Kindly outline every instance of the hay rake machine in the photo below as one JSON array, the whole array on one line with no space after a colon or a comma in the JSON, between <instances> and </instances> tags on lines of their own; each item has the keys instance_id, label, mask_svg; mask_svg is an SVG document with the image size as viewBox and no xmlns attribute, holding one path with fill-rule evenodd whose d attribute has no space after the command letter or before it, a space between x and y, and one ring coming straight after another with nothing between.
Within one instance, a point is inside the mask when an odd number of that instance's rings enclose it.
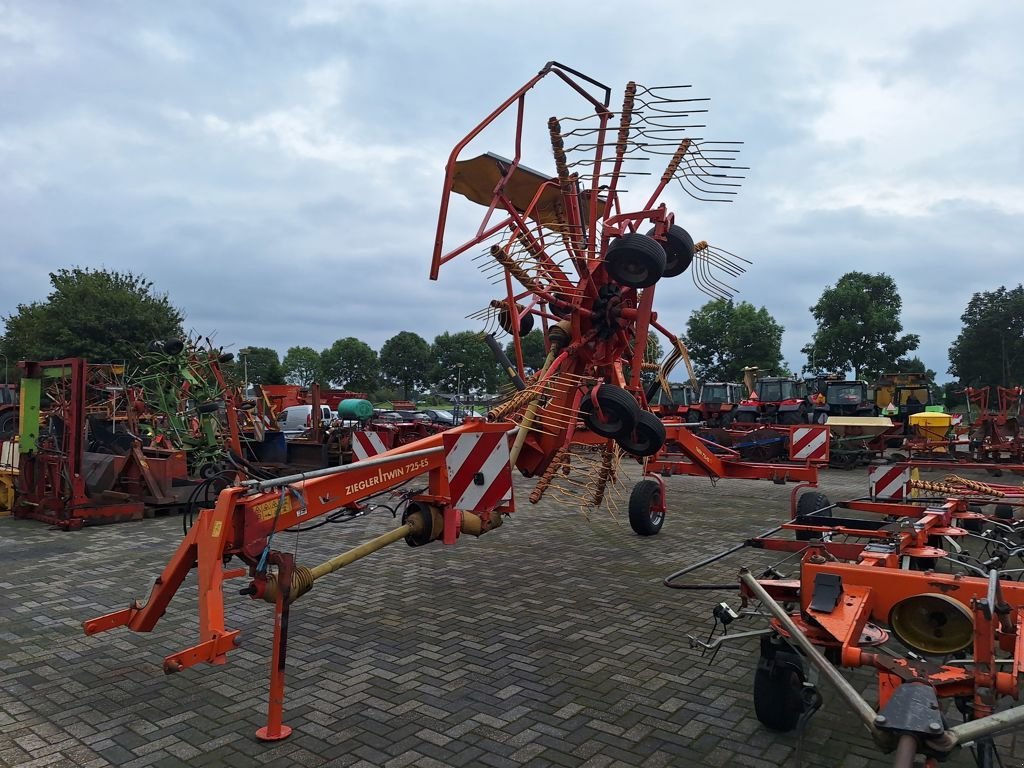
<instances>
[{"instance_id":1,"label":"hay rake machine","mask_svg":"<svg viewBox=\"0 0 1024 768\"><path fill-rule=\"evenodd\" d=\"M249 480L221 491L214 508L202 511L151 590L149 600L83 623L87 635L125 626L138 633L152 630L190 571L198 570L199 643L164 659L164 672L173 673L201 663L224 664L240 633L226 627L223 588L226 579L248 577L249 583L240 593L275 605L274 639L267 724L256 733L262 740L284 739L291 730L283 722L284 677L290 605L322 577L402 539L414 547L438 540L453 545L462 534L479 535L498 526L513 509L511 467L539 481L530 499L535 502L558 478L579 478L566 488L593 506L609 499L622 453L642 460L658 453L666 442L666 426L647 410L640 376L650 327L665 335L682 356L685 351L677 338L659 324L653 307L655 283L690 271L697 285L716 295L730 291L723 278L742 272L742 261L689 236L658 197L669 184L678 183L694 198L727 200L736 192L735 146L682 137L702 101L682 98L677 90L627 85L621 113L609 109L610 89L560 64L550 63L456 145L447 165L431 273L436 280L444 263L472 249L483 249L483 259L504 284L504 293L480 314L512 336L515 362L506 358L494 333L486 335L517 389L487 417L351 464L281 478ZM402 493L401 526L315 567L298 565L293 555L274 548L274 533L365 513L364 501L424 476L424 488ZM565 83L593 113L563 132L565 121L553 117L546 126L556 172L547 176L522 165L525 96L548 75ZM779 470L717 457L682 426L674 439L703 475L777 478ZM488 153L464 162L459 154L485 127L514 105L516 132L513 160ZM455 192L486 207L477 235L446 251L444 245L449 205ZM619 185L646 154L669 157L651 195L636 209L624 206ZM629 500L653 522L665 513L662 480L655 476L638 483ZM547 354L543 368L528 376L523 368L521 338L538 319L546 334Z\"/></svg>"},{"instance_id":2,"label":"hay rake machine","mask_svg":"<svg viewBox=\"0 0 1024 768\"><path fill-rule=\"evenodd\" d=\"M714 627L706 640L690 636L691 646L715 653L725 644L759 637L760 651L754 678L753 706L758 719L771 730L789 731L803 727L823 702L813 680L826 678L883 751L893 753L894 766L936 765L964 747L980 768L1002 765L993 736L1024 725L1024 706L998 709L1006 699L1019 700L1024 666L1024 522L1013 519L1013 507L1024 501L1024 489L992 486L951 475L942 482L913 481L913 488L926 495L904 503L857 500L833 504L817 490L803 494L792 521L666 577L666 586L682 589L729 589L730 585L681 583L680 578L745 547L786 554L758 575L744 567L739 573L740 610L721 602L713 611ZM840 672L842 667L870 669L875 674L877 703L873 704ZM730 633L730 624L749 618L768 619L766 628ZM799 573L789 578L780 571L795 558ZM996 503L996 514L989 518L979 510ZM792 531L796 539L779 538L781 530Z\"/></svg>"}]
</instances>

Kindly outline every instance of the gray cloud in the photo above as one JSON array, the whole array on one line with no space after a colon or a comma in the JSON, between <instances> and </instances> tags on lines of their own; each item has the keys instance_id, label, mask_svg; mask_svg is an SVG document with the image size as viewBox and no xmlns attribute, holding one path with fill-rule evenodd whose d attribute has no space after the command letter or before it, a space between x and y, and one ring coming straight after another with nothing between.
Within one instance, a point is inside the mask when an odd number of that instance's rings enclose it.
<instances>
[{"instance_id":1,"label":"gray cloud","mask_svg":"<svg viewBox=\"0 0 1024 768\"><path fill-rule=\"evenodd\" d=\"M228 346L325 347L338 337L356 335L376 346L401 329L427 336L476 326L464 316L484 305L494 292L464 255L445 268L438 283L427 281L444 162L455 142L550 58L566 62L619 89L628 78L651 85L694 83L694 94L712 96L706 136L745 140L742 158L752 169L739 199L730 205L698 205L676 189L665 200L694 234L755 261L737 284L741 298L767 307L786 328L784 355L797 368L812 328L808 309L827 285L851 269L892 274L902 290L905 328L922 336L921 357L940 372L970 293L1020 281L1021 136L1024 57L1015 41L1024 12L1013 7L967 7L957 3L738 6L643 2L627 16L615 5L586 11L547 4L314 2L293 6L240 2L216 4L113 3L102 9L63 3L0 4L0 274L0 314L47 294L47 271L74 264L137 270L150 278L188 313L188 325ZM548 169L544 124L548 114L579 114L582 106L563 89L546 82L529 98L529 164ZM667 325L681 332L690 311L705 301L686 280L659 285L659 310ZM453 210L451 240L468 237L481 211ZM473 146L510 155L507 126Z\"/></svg>"}]
</instances>

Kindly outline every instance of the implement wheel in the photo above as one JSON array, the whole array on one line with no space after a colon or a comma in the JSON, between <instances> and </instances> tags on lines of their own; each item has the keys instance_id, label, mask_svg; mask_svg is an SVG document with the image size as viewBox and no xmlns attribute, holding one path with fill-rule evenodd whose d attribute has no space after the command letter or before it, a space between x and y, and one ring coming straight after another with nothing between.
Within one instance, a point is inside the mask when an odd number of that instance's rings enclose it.
<instances>
[{"instance_id":1,"label":"implement wheel","mask_svg":"<svg viewBox=\"0 0 1024 768\"><path fill-rule=\"evenodd\" d=\"M636 426L641 410L635 399L629 392L614 385L603 384L598 387L595 397L599 406L599 411L595 409L590 395L585 396L581 403L580 412L586 425L595 433L601 436L616 439L629 437Z\"/></svg>"},{"instance_id":2,"label":"implement wheel","mask_svg":"<svg viewBox=\"0 0 1024 768\"><path fill-rule=\"evenodd\" d=\"M666 430L664 425L658 417L647 411L640 411L637 417L634 430L626 437L617 438L619 445L626 452L638 457L645 457L655 455L664 444L666 439Z\"/></svg>"},{"instance_id":3,"label":"implement wheel","mask_svg":"<svg viewBox=\"0 0 1024 768\"><path fill-rule=\"evenodd\" d=\"M628 511L630 525L634 532L641 536L649 536L656 535L661 529L664 523L665 515L661 487L656 480L642 480L634 486L630 496Z\"/></svg>"},{"instance_id":4,"label":"implement wheel","mask_svg":"<svg viewBox=\"0 0 1024 768\"><path fill-rule=\"evenodd\" d=\"M769 729L781 732L788 732L795 728L804 710L803 685L805 679L803 658L799 655L791 652L777 651L772 658L761 657L755 673L753 694L755 713L758 720Z\"/></svg>"},{"instance_id":5,"label":"implement wheel","mask_svg":"<svg viewBox=\"0 0 1024 768\"><path fill-rule=\"evenodd\" d=\"M608 247L604 258L607 274L618 284L633 288L644 288L655 284L662 276L666 266L666 254L660 243L647 235L636 233L627 233L613 240Z\"/></svg>"},{"instance_id":6,"label":"implement wheel","mask_svg":"<svg viewBox=\"0 0 1024 768\"><path fill-rule=\"evenodd\" d=\"M694 241L687 231L678 225L671 225L667 233L667 240L662 246L666 254L666 263L662 277L668 278L676 276L686 271L692 263L694 256ZM655 230L654 227L646 233L651 237Z\"/></svg>"},{"instance_id":7,"label":"implement wheel","mask_svg":"<svg viewBox=\"0 0 1024 768\"><path fill-rule=\"evenodd\" d=\"M830 501L825 494L818 491L808 491L800 495L797 502L797 521L802 521L811 525L816 519L823 525L827 524L827 519L832 517L832 509L824 509L831 506ZM796 531L796 539L800 541L809 541L820 537L816 532L804 531ZM803 520L804 517L819 511L826 510L815 515L809 521Z\"/></svg>"},{"instance_id":8,"label":"implement wheel","mask_svg":"<svg viewBox=\"0 0 1024 768\"><path fill-rule=\"evenodd\" d=\"M0 441L8 440L18 432L18 412L15 408L0 415Z\"/></svg>"}]
</instances>

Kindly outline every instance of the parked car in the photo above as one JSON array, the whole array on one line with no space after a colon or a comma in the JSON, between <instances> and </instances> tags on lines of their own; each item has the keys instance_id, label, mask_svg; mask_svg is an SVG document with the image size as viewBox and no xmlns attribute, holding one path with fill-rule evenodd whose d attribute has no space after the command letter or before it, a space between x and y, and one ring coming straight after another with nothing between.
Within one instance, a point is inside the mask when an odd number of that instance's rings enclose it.
<instances>
[{"instance_id":1,"label":"parked car","mask_svg":"<svg viewBox=\"0 0 1024 768\"><path fill-rule=\"evenodd\" d=\"M280 430L285 433L285 437L298 436L312 427L312 404L288 406L278 416L278 425ZM321 422L326 425L331 423L337 416L328 405L321 405Z\"/></svg>"},{"instance_id":2,"label":"parked car","mask_svg":"<svg viewBox=\"0 0 1024 768\"><path fill-rule=\"evenodd\" d=\"M455 416L449 411L445 410L428 408L422 411L429 419L431 421L435 423L455 426Z\"/></svg>"}]
</instances>

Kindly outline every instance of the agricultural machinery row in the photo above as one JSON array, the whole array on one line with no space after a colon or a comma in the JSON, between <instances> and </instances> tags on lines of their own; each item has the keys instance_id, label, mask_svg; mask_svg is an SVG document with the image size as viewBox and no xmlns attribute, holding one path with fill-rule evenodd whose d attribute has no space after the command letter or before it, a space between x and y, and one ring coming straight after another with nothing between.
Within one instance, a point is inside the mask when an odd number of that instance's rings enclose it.
<instances>
[{"instance_id":1,"label":"agricultural machinery row","mask_svg":"<svg viewBox=\"0 0 1024 768\"><path fill-rule=\"evenodd\" d=\"M683 87L646 87L630 81L615 111L610 88L566 66L551 61L460 141L447 161L430 274L433 280L450 261L469 253L500 290L479 313L486 339L510 377L509 395L482 418L344 463L281 476L234 478L196 516L145 600L83 622L88 636L124 627L140 633L153 630L193 568L198 572L198 641L164 658L163 671L175 674L204 663L225 664L242 635L225 620L225 581L242 579L241 594L274 606L273 639L267 720L255 735L266 742L285 739L292 730L284 721L289 618L293 605L327 576L399 540L416 547L487 534L517 510L511 471L534 480L529 502L552 496L565 508L627 507L631 525L641 535L657 534L666 516L665 475L770 480L816 486L817 464L798 455L776 463L701 433L716 426L649 397L643 374L652 373L668 393L670 367L687 357L682 343L657 319L655 291L689 273L696 287L713 296L728 296L747 261L691 236L661 198L670 187L703 201L724 201L735 195L742 176L735 145L694 137L706 105ZM759 579L743 573L744 612L721 606L715 616L729 625L759 600L771 616L757 678L759 710L774 728L788 728L814 708L815 690L803 684L810 664L841 686L837 665L873 666L883 681L881 711L848 696L884 749L938 755L1024 721L1024 709L994 712L998 698L1016 694L1024 662L1022 598L1005 565L1020 555L1016 524L1003 521L998 534L978 534L989 548L970 558L940 543L965 538L966 523L983 520L958 493L918 503L849 502L849 507L872 516L864 524L830 515L835 507L813 492L800 497L800 516L784 526L797 534L793 542L762 535L754 546L799 560L799 578L779 579L781 564ZM301 564L274 537L285 530L315 531L321 523L354 518L385 494L401 522L396 528L319 564ZM526 147L526 101L534 87L546 79L564 84L583 105L584 115L548 119L544 132L554 172L534 171L522 162ZM790 441L828 442L827 426L794 417L786 382L764 382L751 432L782 426L807 433ZM509 151L464 157L464 150L500 117L515 130ZM450 235L449 213L462 197L484 209L474 233L464 240ZM547 359L529 376L522 360L522 336L538 324L545 335ZM669 360L654 368L643 360L650 333L660 333L669 344ZM877 654L895 616L896 635L918 649L912 654ZM942 697L960 702L967 723L951 727L933 706ZM936 665L923 663L918 653L963 654L973 645L973 654ZM623 493L624 463L638 467L643 477ZM998 489L973 487L965 494L987 502ZM627 203L625 182L652 187ZM962 572L940 574L937 562L954 558ZM510 337L513 354L506 357L502 337Z\"/></svg>"}]
</instances>

